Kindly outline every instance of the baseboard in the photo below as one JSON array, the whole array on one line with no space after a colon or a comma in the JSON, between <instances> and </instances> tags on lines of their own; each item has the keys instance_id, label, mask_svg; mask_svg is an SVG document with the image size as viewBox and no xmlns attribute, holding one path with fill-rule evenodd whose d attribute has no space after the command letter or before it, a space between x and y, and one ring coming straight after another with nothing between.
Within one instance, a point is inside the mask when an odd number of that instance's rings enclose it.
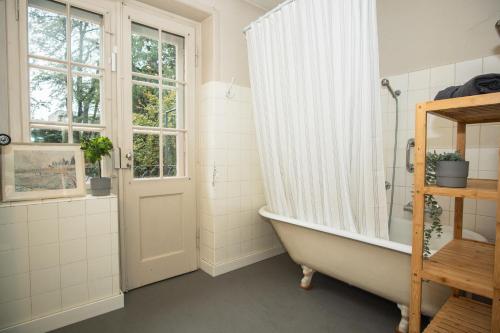
<instances>
[{"instance_id":1,"label":"baseboard","mask_svg":"<svg viewBox=\"0 0 500 333\"><path fill-rule=\"evenodd\" d=\"M0 330L0 333L37 333L46 332L100 315L111 311L119 309L124 307L124 296L121 292L119 295L114 296L101 300L70 309L59 312L23 323Z\"/></svg>"},{"instance_id":2,"label":"baseboard","mask_svg":"<svg viewBox=\"0 0 500 333\"><path fill-rule=\"evenodd\" d=\"M218 264L212 264L200 259L200 269L214 277L249 265L275 256L281 254L285 252L284 248L280 246L281 247L277 247L262 251L255 252L245 256L226 262Z\"/></svg>"}]
</instances>

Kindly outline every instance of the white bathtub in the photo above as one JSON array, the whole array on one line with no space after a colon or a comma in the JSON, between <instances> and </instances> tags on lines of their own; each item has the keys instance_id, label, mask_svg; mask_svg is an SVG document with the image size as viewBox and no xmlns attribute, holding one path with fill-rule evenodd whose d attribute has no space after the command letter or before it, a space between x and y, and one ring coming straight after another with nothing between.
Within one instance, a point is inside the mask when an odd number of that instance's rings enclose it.
<instances>
[{"instance_id":1,"label":"white bathtub","mask_svg":"<svg viewBox=\"0 0 500 333\"><path fill-rule=\"evenodd\" d=\"M402 318L398 328L400 332L408 332L408 309L410 289L411 221L398 218L393 219L391 225L390 240L371 238L361 235L314 224L306 224L300 221L277 215L268 211L266 207L262 207L258 213L270 220L284 246L293 260L302 266L304 275L301 281L301 288L309 288L314 271L317 271L397 303L401 311ZM433 283L424 283L423 294L422 312L432 317L445 301L451 292L449 288ZM431 250L435 251L452 239L452 228L444 225L442 238L433 240L430 245ZM464 238L482 241L487 241L484 237L469 230L463 230Z\"/></svg>"}]
</instances>

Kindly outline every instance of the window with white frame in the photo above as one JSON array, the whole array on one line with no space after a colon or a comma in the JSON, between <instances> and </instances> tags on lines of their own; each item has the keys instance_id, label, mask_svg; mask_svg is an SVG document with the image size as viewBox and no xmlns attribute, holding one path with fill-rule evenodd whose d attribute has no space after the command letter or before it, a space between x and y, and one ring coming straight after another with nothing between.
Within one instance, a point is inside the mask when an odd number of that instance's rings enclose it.
<instances>
[{"instance_id":1,"label":"window with white frame","mask_svg":"<svg viewBox=\"0 0 500 333\"><path fill-rule=\"evenodd\" d=\"M53 0L29 0L27 11L27 31L29 115L29 137L32 142L57 143L78 143L84 138L89 138L101 135L105 130L104 85L106 72L103 60L103 15L62 2ZM91 176L98 170L93 166L87 166L87 176Z\"/></svg>"}]
</instances>

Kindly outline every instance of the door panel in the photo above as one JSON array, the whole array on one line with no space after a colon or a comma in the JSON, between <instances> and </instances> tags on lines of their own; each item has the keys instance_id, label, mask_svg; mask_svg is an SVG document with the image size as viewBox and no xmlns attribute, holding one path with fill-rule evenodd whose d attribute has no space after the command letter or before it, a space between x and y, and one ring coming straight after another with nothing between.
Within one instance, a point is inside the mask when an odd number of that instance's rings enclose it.
<instances>
[{"instance_id":1,"label":"door panel","mask_svg":"<svg viewBox=\"0 0 500 333\"><path fill-rule=\"evenodd\" d=\"M196 234L196 211L194 189L194 73L194 29L174 22L166 16L148 14L127 5L124 10L124 46L125 60L123 66L124 88L123 137L129 168L123 171L125 239L126 258L124 267L126 289L131 289L197 269Z\"/></svg>"}]
</instances>

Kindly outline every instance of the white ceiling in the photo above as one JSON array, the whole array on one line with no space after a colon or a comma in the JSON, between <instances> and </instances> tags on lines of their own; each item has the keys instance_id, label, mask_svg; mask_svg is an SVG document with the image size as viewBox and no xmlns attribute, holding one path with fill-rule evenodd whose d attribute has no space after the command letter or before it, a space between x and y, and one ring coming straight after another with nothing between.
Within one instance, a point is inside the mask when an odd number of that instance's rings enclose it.
<instances>
[{"instance_id":1,"label":"white ceiling","mask_svg":"<svg viewBox=\"0 0 500 333\"><path fill-rule=\"evenodd\" d=\"M256 6L262 9L267 11L270 10L278 5L285 0L244 0L251 4Z\"/></svg>"}]
</instances>

